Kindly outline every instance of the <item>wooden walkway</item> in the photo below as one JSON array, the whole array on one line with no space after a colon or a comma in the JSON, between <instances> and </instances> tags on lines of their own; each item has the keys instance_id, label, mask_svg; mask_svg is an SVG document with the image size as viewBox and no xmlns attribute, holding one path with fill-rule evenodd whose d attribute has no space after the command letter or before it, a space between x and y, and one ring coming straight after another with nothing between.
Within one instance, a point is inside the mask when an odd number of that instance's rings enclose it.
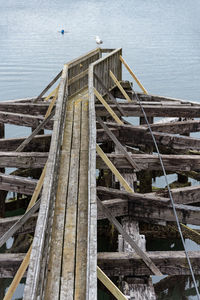
<instances>
[{"instance_id":1,"label":"wooden walkway","mask_svg":"<svg viewBox=\"0 0 200 300\"><path fill-rule=\"evenodd\" d=\"M88 94L86 90L79 95L68 100L66 110L66 120L64 128L61 156L60 167L58 175L58 184L55 203L55 208L52 232L52 236L50 246L50 251L44 299L68 299L84 299L86 295L87 261L87 247L88 205L88 140L89 136L88 117Z\"/></svg>"},{"instance_id":2,"label":"wooden walkway","mask_svg":"<svg viewBox=\"0 0 200 300\"><path fill-rule=\"evenodd\" d=\"M138 97L147 114L167 172L178 174L179 181L187 184L187 177L200 179L200 139L189 136L190 132L200 132L200 104L187 101L146 94L147 92L122 58L122 49L102 49L98 48L67 64L37 98L0 103L0 122L31 127L33 132L28 138L0 139L0 189L20 193L30 199L26 213L22 216L0 219L0 247L12 236L18 233L34 232L34 238L26 255L21 253L0 254L0 278L16 275L4 300L10 300L15 289L28 268L23 300L51 299L58 300L97 300L97 277L117 300L133 299L156 299L150 276L166 274L171 275L183 275L190 274L183 251L147 252L141 231L154 237L161 236L178 236L173 210L166 189L152 192L152 176L158 177L162 175L158 156L154 152L154 145L147 127L143 122L143 115L138 101ZM184 236L200 244L200 233L189 228L183 224L200 225L200 214L199 199L200 185L172 189L175 206ZM118 235L118 247L108 240L113 252L97 253L97 229L106 238L107 228L101 229L102 223L97 224L97 220L108 219L115 228ZM130 83L122 81L122 64L126 67L144 93L133 92ZM191 251L190 255L195 274L200 274L200 253ZM153 124L153 117L170 117L189 118L185 120ZM119 277L123 294L107 276ZM13 174L7 175L2 173L5 167L15 167L19 169ZM140 121L140 125L132 125L125 117L137 117ZM59 84L50 95L44 98L44 94L59 80ZM36 168L41 168L41 175L34 179L30 178ZM53 134L41 133L41 129L51 129ZM4 204L0 196L0 207Z\"/></svg>"}]
</instances>

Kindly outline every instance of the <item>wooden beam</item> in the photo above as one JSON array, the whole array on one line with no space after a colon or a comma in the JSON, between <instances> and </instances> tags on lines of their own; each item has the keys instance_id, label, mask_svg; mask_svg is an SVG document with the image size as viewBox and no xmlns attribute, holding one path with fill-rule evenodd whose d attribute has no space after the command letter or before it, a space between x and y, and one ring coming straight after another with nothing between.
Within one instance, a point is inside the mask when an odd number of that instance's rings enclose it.
<instances>
[{"instance_id":1,"label":"wooden beam","mask_svg":"<svg viewBox=\"0 0 200 300\"><path fill-rule=\"evenodd\" d=\"M36 128L44 119L44 118L40 116L36 116L25 114L14 113L4 112L0 111L0 122L6 124L10 124L22 126L32 127ZM53 124L52 120L51 122L50 120L45 126L44 128L47 129L52 130Z\"/></svg>"},{"instance_id":2,"label":"wooden beam","mask_svg":"<svg viewBox=\"0 0 200 300\"><path fill-rule=\"evenodd\" d=\"M51 135L49 134L45 134L47 135L39 135L34 137L30 143L31 144L26 145L25 149L23 150L28 151L35 151L46 152L49 150L51 139ZM0 147L1 151L15 151L17 147L19 147L26 139L26 137L14 138L0 139Z\"/></svg>"},{"instance_id":3,"label":"wooden beam","mask_svg":"<svg viewBox=\"0 0 200 300\"><path fill-rule=\"evenodd\" d=\"M148 94L147 90L145 89L136 76L132 71L128 65L125 61L121 55L120 58L121 61L129 72L138 85L142 90L145 94Z\"/></svg>"},{"instance_id":4,"label":"wooden beam","mask_svg":"<svg viewBox=\"0 0 200 300\"><path fill-rule=\"evenodd\" d=\"M113 117L113 118L116 122L117 123L122 125L123 123L118 117L115 113L110 107L110 106L99 93L94 87L94 93L97 98L103 105L111 117Z\"/></svg>"},{"instance_id":5,"label":"wooden beam","mask_svg":"<svg viewBox=\"0 0 200 300\"><path fill-rule=\"evenodd\" d=\"M142 259L148 267L153 273L153 274L158 276L162 276L162 274L160 271L151 260L148 256L137 244L127 233L123 228L122 226L112 214L104 205L98 197L97 198L97 205L98 207L106 217L115 227L122 236L127 243L128 241L128 243Z\"/></svg>"},{"instance_id":6,"label":"wooden beam","mask_svg":"<svg viewBox=\"0 0 200 300\"><path fill-rule=\"evenodd\" d=\"M173 189L171 190L173 198L176 203L185 204L189 204L196 203L200 202L199 194L200 192L200 185L196 185L198 186L192 186L180 188ZM167 195L167 191L161 191L158 193L155 194L158 195L162 197L168 197Z\"/></svg>"},{"instance_id":7,"label":"wooden beam","mask_svg":"<svg viewBox=\"0 0 200 300\"><path fill-rule=\"evenodd\" d=\"M47 160L48 156L48 153L46 152L0 152L0 167L5 168L5 167L20 168L42 168L45 164Z\"/></svg>"},{"instance_id":8,"label":"wooden beam","mask_svg":"<svg viewBox=\"0 0 200 300\"><path fill-rule=\"evenodd\" d=\"M9 229L10 228L21 218L21 214L20 216L8 217L4 218L0 218L0 237L4 235ZM37 214L34 214L26 223L17 230L16 234L21 234L32 233L34 232L37 219Z\"/></svg>"},{"instance_id":9,"label":"wooden beam","mask_svg":"<svg viewBox=\"0 0 200 300\"><path fill-rule=\"evenodd\" d=\"M176 172L179 171L200 171L200 155L161 155L166 171ZM144 169L153 170L162 170L158 156L159 155L153 154L129 154L130 158L137 166L137 170L146 170ZM118 154L112 153L110 154L106 154L107 156L117 169L132 169L133 167L126 158L124 154ZM97 169L108 169L108 166L101 160L99 156L97 156Z\"/></svg>"},{"instance_id":10,"label":"wooden beam","mask_svg":"<svg viewBox=\"0 0 200 300\"><path fill-rule=\"evenodd\" d=\"M200 121L198 120L189 120L185 121L171 122L163 123L151 124L151 129L156 132L162 132L174 134L184 134L192 132L199 132L200 130ZM146 125L143 125L143 127L146 127Z\"/></svg>"},{"instance_id":11,"label":"wooden beam","mask_svg":"<svg viewBox=\"0 0 200 300\"><path fill-rule=\"evenodd\" d=\"M62 69L56 76L43 90L40 94L34 101L35 102L39 101L39 99L40 101L42 97L53 85L61 76L62 74Z\"/></svg>"},{"instance_id":12,"label":"wooden beam","mask_svg":"<svg viewBox=\"0 0 200 300\"><path fill-rule=\"evenodd\" d=\"M144 194L134 193L133 194L115 189L111 189L99 186L97 189L97 194L104 199L110 199L108 200L104 200L103 204L111 210L115 217L118 216L132 215L134 217L138 220L160 220L174 222L175 220L174 214L168 198L161 198ZM200 212L200 208L192 206L180 204L175 204L175 205L180 222L189 224L200 225L200 221L199 216ZM105 217L100 213L98 213L98 219L102 219Z\"/></svg>"},{"instance_id":13,"label":"wooden beam","mask_svg":"<svg viewBox=\"0 0 200 300\"><path fill-rule=\"evenodd\" d=\"M194 118L199 118L200 116L200 107L197 105L191 106L182 104L178 105L151 105L149 104L144 107L147 117L173 117ZM122 108L126 115L127 116L137 117L141 117L144 115L143 114L140 108L139 104L127 103L120 103L121 108ZM104 117L108 116L108 113L101 104L96 104L96 112L98 116ZM118 110L116 105L112 104L110 106L113 111L117 114L119 114Z\"/></svg>"},{"instance_id":14,"label":"wooden beam","mask_svg":"<svg viewBox=\"0 0 200 300\"><path fill-rule=\"evenodd\" d=\"M125 113L121 107L118 103L114 96L112 94L106 87L100 78L94 73L94 79L96 79L101 86L106 95L108 95L108 96L113 103L114 104L116 105L119 111L121 116L126 116Z\"/></svg>"},{"instance_id":15,"label":"wooden beam","mask_svg":"<svg viewBox=\"0 0 200 300\"><path fill-rule=\"evenodd\" d=\"M32 115L45 115L49 105L49 103L34 103L26 102L28 103L8 102L0 102L0 111L5 112L16 113Z\"/></svg>"},{"instance_id":16,"label":"wooden beam","mask_svg":"<svg viewBox=\"0 0 200 300\"><path fill-rule=\"evenodd\" d=\"M24 215L19 218L15 224L14 223L12 227L8 228L10 229L1 237L0 238L0 249L8 239L14 235L24 224L39 208L41 200L39 199Z\"/></svg>"},{"instance_id":17,"label":"wooden beam","mask_svg":"<svg viewBox=\"0 0 200 300\"><path fill-rule=\"evenodd\" d=\"M120 83L115 76L111 70L110 71L110 76L115 84L116 84L119 89L124 96L127 101L130 102L131 102L131 101L130 97L129 97L124 89Z\"/></svg>"},{"instance_id":18,"label":"wooden beam","mask_svg":"<svg viewBox=\"0 0 200 300\"><path fill-rule=\"evenodd\" d=\"M2 174L0 172L0 189L2 190L16 192L22 194L28 195L32 195L36 186L37 182L37 180L18 176Z\"/></svg>"},{"instance_id":19,"label":"wooden beam","mask_svg":"<svg viewBox=\"0 0 200 300\"><path fill-rule=\"evenodd\" d=\"M123 276L139 276L152 275L148 268L141 259L138 255L129 253L117 252L112 253L112 252L105 253L101 252L103 253L98 253L98 266L109 276L119 276L123 274ZM163 274L172 275L190 275L190 271L189 268L184 251L164 251L160 252L156 251L157 252L148 252L148 254L151 259L162 272ZM189 255L193 268L194 274L199 275L200 273L200 251L189 251Z\"/></svg>"},{"instance_id":20,"label":"wooden beam","mask_svg":"<svg viewBox=\"0 0 200 300\"><path fill-rule=\"evenodd\" d=\"M23 253L0 253L0 278L13 278L17 271L19 267L25 256L25 254ZM25 276L27 274L24 274L24 278Z\"/></svg>"},{"instance_id":21,"label":"wooden beam","mask_svg":"<svg viewBox=\"0 0 200 300\"><path fill-rule=\"evenodd\" d=\"M98 154L104 162L116 177L124 188L126 189L124 190L131 192L129 193L134 193L133 189L132 189L123 177L119 172L108 158L101 148L100 148L98 144L97 143L96 148Z\"/></svg>"},{"instance_id":22,"label":"wooden beam","mask_svg":"<svg viewBox=\"0 0 200 300\"><path fill-rule=\"evenodd\" d=\"M140 169L137 164L131 156L118 140L114 134L112 132L106 125L102 120L101 118L97 116L97 120L98 122L102 127L111 139L115 144L118 149L123 153L123 157L124 155L127 162L128 162L130 167L136 169L134 170L139 171Z\"/></svg>"},{"instance_id":23,"label":"wooden beam","mask_svg":"<svg viewBox=\"0 0 200 300\"><path fill-rule=\"evenodd\" d=\"M121 125L115 124L110 124L111 130L116 136L120 142L126 144L130 146L154 145L151 135L146 128L137 126L125 125L126 124ZM194 150L200 149L200 139L189 137L182 136L178 136L171 134L160 132L153 132L158 145L158 146L162 146L166 148L177 150L196 149ZM109 141L110 139L104 131L98 128L97 133L97 142L100 143Z\"/></svg>"},{"instance_id":24,"label":"wooden beam","mask_svg":"<svg viewBox=\"0 0 200 300\"><path fill-rule=\"evenodd\" d=\"M29 264L31 252L32 250L32 245L31 245L23 260L12 281L12 282L9 287L3 300L11 300L14 293L24 274Z\"/></svg>"},{"instance_id":25,"label":"wooden beam","mask_svg":"<svg viewBox=\"0 0 200 300\"><path fill-rule=\"evenodd\" d=\"M121 300L127 300L127 298L125 296L116 286L106 275L97 265L97 275L98 279L102 282L105 287L106 285L106 288L110 291L112 295L114 295L116 299Z\"/></svg>"}]
</instances>

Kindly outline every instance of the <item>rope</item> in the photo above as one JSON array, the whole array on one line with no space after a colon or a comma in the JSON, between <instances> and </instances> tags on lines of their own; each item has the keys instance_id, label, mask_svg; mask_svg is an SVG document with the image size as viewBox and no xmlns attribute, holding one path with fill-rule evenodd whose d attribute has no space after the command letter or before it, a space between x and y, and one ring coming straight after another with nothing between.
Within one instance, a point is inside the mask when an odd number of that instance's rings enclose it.
<instances>
[{"instance_id":1,"label":"rope","mask_svg":"<svg viewBox=\"0 0 200 300\"><path fill-rule=\"evenodd\" d=\"M200 300L200 295L198 289L197 284L192 267L186 246L184 241L183 234L181 228L181 227L177 214L174 201L173 198L169 185L165 169L156 140L153 133L146 114L140 100L138 96L134 91L132 88L132 101L133 99L133 95L135 95L136 99L139 104L145 119L145 121L147 125L151 135L157 152L160 162L165 179L169 196L173 210L177 225L178 229L181 239L184 249L191 274L195 288L198 299L199 300Z\"/></svg>"}]
</instances>

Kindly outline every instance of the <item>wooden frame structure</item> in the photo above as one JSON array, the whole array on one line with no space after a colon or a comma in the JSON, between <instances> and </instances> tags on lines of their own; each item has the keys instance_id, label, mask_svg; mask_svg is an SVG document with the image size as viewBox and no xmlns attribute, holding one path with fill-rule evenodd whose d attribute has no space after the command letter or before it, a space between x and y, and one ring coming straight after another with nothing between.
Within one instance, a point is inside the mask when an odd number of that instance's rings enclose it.
<instances>
[{"instance_id":1,"label":"wooden frame structure","mask_svg":"<svg viewBox=\"0 0 200 300\"><path fill-rule=\"evenodd\" d=\"M176 121L150 125L162 153L162 158L167 172L176 173L183 181L187 181L187 176L199 179L200 161L199 157L200 139L187 136L192 132L200 132L200 124L200 104L187 101L146 94L148 93L122 57L122 49L102 49L98 48L64 65L63 69L40 94L37 98L0 103L0 122L30 127L34 130L28 138L6 139L0 139L0 168L13 167L26 169L27 177L35 170L45 168L40 178L34 179L23 177L19 171L11 175L0 174L0 189L33 196L27 211L22 217L10 218L6 220L0 219L0 247L10 235L29 230L35 231L33 242L26 256L22 254L10 255L7 263L4 254L0 255L1 266L0 272L12 277L21 262L25 259L13 282L15 288L29 264L23 300L49 299L49 293L56 299L63 299L67 295L72 299L83 298L89 300L97 300L97 276L118 300L125 299L131 293L123 286L123 294L106 276L138 277L143 280L144 276L168 274L189 274L188 267L182 267L185 262L184 252L172 253L148 252L141 246L139 241L135 242L134 234L140 237L138 229L133 232L133 227L138 227L141 222L160 224L165 228L171 228L175 231L173 211L166 190L145 193L141 191L145 185L151 188L152 171L159 177L161 170L158 157L153 153L154 146L146 124L134 126L124 117L143 117L137 98L138 96L148 117L153 121L153 117L176 117ZM200 225L199 191L200 187L181 187L172 190L176 209L185 235L200 243L199 233L182 224L188 223ZM120 233L123 241L123 252L97 253L97 238L98 230L97 221L108 219ZM133 93L128 83L122 81L122 63L128 70L144 93ZM76 271L71 275L70 268L65 275L63 271L68 262L61 258L70 254L74 254L69 266ZM86 258L83 272L79 271L82 261L79 260L82 245L86 246ZM44 99L44 95L60 79L59 86ZM155 298L152 287L145 285L146 293ZM191 252L192 262L199 261L199 253ZM51 129L53 134L39 134L41 129ZM73 249L68 249L63 245L72 240ZM56 268L54 264L57 246L59 257ZM138 290L133 280L129 289ZM16 261L12 270L8 270L8 264ZM83 239L78 231L84 225ZM194 272L200 274L200 268L195 265ZM135 222L132 228L132 223L126 220L127 216ZM138 191L136 175L139 179L140 193ZM9 291L5 299L10 299L11 295ZM55 240L57 227L60 233ZM62 203L58 204L56 199L63 199ZM177 268L172 267L176 258ZM78 278L84 277L83 281L78 282ZM98 168L100 176L96 181ZM137 299L144 299L142 293ZM56 273L51 274L51 267ZM167 260L167 266L162 263ZM68 284L62 284L66 279ZM116 218L120 218L121 224ZM24 223L29 219L30 223ZM81 199L80 194L85 196Z\"/></svg>"}]
</instances>

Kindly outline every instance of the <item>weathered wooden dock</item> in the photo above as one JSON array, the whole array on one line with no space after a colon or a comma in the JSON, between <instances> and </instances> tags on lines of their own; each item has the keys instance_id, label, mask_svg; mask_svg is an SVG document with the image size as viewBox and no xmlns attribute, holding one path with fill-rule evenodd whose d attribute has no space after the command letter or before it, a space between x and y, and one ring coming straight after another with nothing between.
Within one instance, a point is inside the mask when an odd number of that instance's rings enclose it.
<instances>
[{"instance_id":1,"label":"weathered wooden dock","mask_svg":"<svg viewBox=\"0 0 200 300\"><path fill-rule=\"evenodd\" d=\"M177 187L171 189L175 206L184 236L200 243L199 231L190 229L186 224L200 225L200 216L199 197L200 185L189 187L188 177L199 180L200 176L200 139L189 135L200 130L200 104L185 100L149 95L122 57L122 49L102 49L98 48L66 64L63 69L36 98L0 102L0 218L0 248L13 235L17 241L21 234L34 233L34 239L29 242L26 250L0 254L0 278L15 277L4 299L10 299L22 277L27 277L23 300L50 299L82 299L93 300L97 299L97 277L116 299L156 299L150 275L191 275L184 251L146 251L145 236L170 238L179 236L170 199L166 189L152 190L152 178L163 176L159 158L155 151L155 146L140 107L144 107L156 141L159 147L166 172L178 176ZM112 252L97 252L97 236L101 234L107 239L110 233L100 220L108 219L119 235L118 244L110 239ZM4 128L7 123L32 128L32 135L22 138L4 138ZM136 92L131 83L122 79L122 66L126 67L143 92ZM194 273L200 275L200 252L189 252ZM23 207L27 210L24 214L5 218L5 211ZM174 118L173 122L153 123L153 117ZM17 168L10 174L5 173L5 168ZM49 95L45 96L49 89L58 84ZM8 201L7 191L15 195ZM138 124L134 126L130 117L134 117ZM118 277L120 284L115 283Z\"/></svg>"}]
</instances>

